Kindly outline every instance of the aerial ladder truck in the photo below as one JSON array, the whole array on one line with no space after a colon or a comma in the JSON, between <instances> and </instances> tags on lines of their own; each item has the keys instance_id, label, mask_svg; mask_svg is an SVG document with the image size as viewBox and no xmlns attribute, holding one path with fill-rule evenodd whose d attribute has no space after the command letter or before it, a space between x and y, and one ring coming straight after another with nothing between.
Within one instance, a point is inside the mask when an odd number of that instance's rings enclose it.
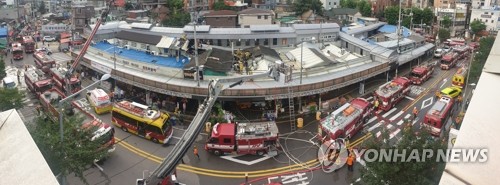
<instances>
[{"instance_id":1,"label":"aerial ladder truck","mask_svg":"<svg viewBox=\"0 0 500 185\"><path fill-rule=\"evenodd\" d=\"M69 81L73 75L75 69L78 65L81 60L86 53L86 52L92 41L96 33L100 26L100 25L104 23L110 11L111 7L114 3L114 0L109 0L106 8L102 13L100 17L97 21L96 24L91 33L88 37L83 47L80 51L80 52L75 59L68 70L67 71L65 75L65 79L67 86L68 91L66 91L67 95L70 95L67 93L71 93L71 89Z\"/></svg>"},{"instance_id":2,"label":"aerial ladder truck","mask_svg":"<svg viewBox=\"0 0 500 185\"><path fill-rule=\"evenodd\" d=\"M203 123L206 121L211 113L212 108L219 95L224 89L233 87L241 84L247 81L259 78L268 77L272 78L276 81L280 81L280 76L285 76L283 67L276 65L271 65L267 73L257 74L248 76L211 80L208 85L208 93L207 97L199 107L191 123L172 150L164 159L160 165L152 172L150 176L145 179L137 179L136 184L141 185L151 184L155 185L159 184L164 185L174 184L171 182L172 176L175 172L176 167L194 142L196 138L201 131L204 125Z\"/></svg>"}]
</instances>

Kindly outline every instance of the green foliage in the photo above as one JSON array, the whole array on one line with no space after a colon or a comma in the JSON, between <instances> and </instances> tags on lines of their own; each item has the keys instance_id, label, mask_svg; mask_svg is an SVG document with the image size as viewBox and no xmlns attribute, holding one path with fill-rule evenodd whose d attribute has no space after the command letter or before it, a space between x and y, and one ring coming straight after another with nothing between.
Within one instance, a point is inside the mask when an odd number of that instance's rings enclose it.
<instances>
[{"instance_id":1,"label":"green foliage","mask_svg":"<svg viewBox=\"0 0 500 185\"><path fill-rule=\"evenodd\" d=\"M362 0L358 2L357 5L358 10L363 16L367 17L371 17L372 15L371 4L365 0Z\"/></svg>"},{"instance_id":2,"label":"green foliage","mask_svg":"<svg viewBox=\"0 0 500 185\"><path fill-rule=\"evenodd\" d=\"M45 14L46 12L45 2L44 1L40 1L40 4L38 8L38 12L40 12L40 14Z\"/></svg>"},{"instance_id":3,"label":"green foliage","mask_svg":"<svg viewBox=\"0 0 500 185\"><path fill-rule=\"evenodd\" d=\"M297 15L301 15L305 12L312 10L317 14L319 15L323 15L323 5L321 1L319 0L298 0L293 3L293 9L296 14Z\"/></svg>"},{"instance_id":4,"label":"green foliage","mask_svg":"<svg viewBox=\"0 0 500 185\"><path fill-rule=\"evenodd\" d=\"M213 5L213 9L217 11L220 10L232 10L233 8L225 4L224 1L217 1L219 2L215 2Z\"/></svg>"},{"instance_id":5,"label":"green foliage","mask_svg":"<svg viewBox=\"0 0 500 185\"><path fill-rule=\"evenodd\" d=\"M431 9L427 7L423 9L422 15L423 23L425 23L427 25L431 25L434 17L434 13L433 13L432 9Z\"/></svg>"},{"instance_id":6,"label":"green foliage","mask_svg":"<svg viewBox=\"0 0 500 185\"><path fill-rule=\"evenodd\" d=\"M168 16L162 23L167 26L172 27L183 27L188 24L191 20L191 16L188 12L184 11L183 7L184 5L182 0L168 0L167 3L167 7L169 11L170 12Z\"/></svg>"},{"instance_id":7,"label":"green foliage","mask_svg":"<svg viewBox=\"0 0 500 185\"><path fill-rule=\"evenodd\" d=\"M361 178L364 184L380 185L393 184L438 184L445 165L445 162L436 162L437 154L437 149L445 149L446 147L440 140L436 140L430 135L428 131L424 129L420 131L417 135L412 128L408 127L408 129L404 129L402 137L399 143L391 145L383 140L389 141L389 134L386 130L382 135L382 139L370 138L362 148L373 149L379 151L382 149L389 149L403 151L401 150L406 149L406 153L404 153L405 161L400 160L395 162L388 162L376 160L373 162L366 162L366 168L361 170L362 176ZM414 159L406 162L410 155L412 149L418 150L421 158L424 149L429 149L433 150L433 156L423 161L418 161ZM373 159L374 155L369 155L368 158Z\"/></svg>"},{"instance_id":8,"label":"green foliage","mask_svg":"<svg viewBox=\"0 0 500 185\"><path fill-rule=\"evenodd\" d=\"M399 14L399 7L397 6L389 6L391 7L387 7L384 11L384 16L389 24L393 25L397 25L398 24Z\"/></svg>"},{"instance_id":9,"label":"green foliage","mask_svg":"<svg viewBox=\"0 0 500 185\"><path fill-rule=\"evenodd\" d=\"M358 3L357 0L341 0L340 2L340 6L343 8L350 8L354 9L357 8Z\"/></svg>"},{"instance_id":10,"label":"green foliage","mask_svg":"<svg viewBox=\"0 0 500 185\"><path fill-rule=\"evenodd\" d=\"M449 16L445 16L445 18L444 16L442 21L441 19L441 27L444 28L448 28L452 26L452 21L450 17Z\"/></svg>"},{"instance_id":11,"label":"green foliage","mask_svg":"<svg viewBox=\"0 0 500 185\"><path fill-rule=\"evenodd\" d=\"M103 141L98 140L90 141L93 136L94 128L86 129L81 129L82 122L84 121L84 117L74 115L72 116L67 116L63 123L64 131L64 142L61 143L59 129L59 124L40 116L36 118L34 123L27 126L35 142L55 175L62 173L63 176L73 173L78 177L86 184L88 184L84 176L83 172L91 167L95 159L100 159L109 155L107 150L98 150L102 145Z\"/></svg>"},{"instance_id":12,"label":"green foliage","mask_svg":"<svg viewBox=\"0 0 500 185\"><path fill-rule=\"evenodd\" d=\"M474 56L473 62L471 66L468 82L469 83L477 83L479 79L483 69L486 61L493 46L495 39L494 37L486 37L484 38L483 38L479 41L480 45L478 52Z\"/></svg>"},{"instance_id":13,"label":"green foliage","mask_svg":"<svg viewBox=\"0 0 500 185\"><path fill-rule=\"evenodd\" d=\"M484 23L484 22L477 20L475 20L471 22L470 25L472 32L475 34L486 29L487 26Z\"/></svg>"},{"instance_id":14,"label":"green foliage","mask_svg":"<svg viewBox=\"0 0 500 185\"><path fill-rule=\"evenodd\" d=\"M0 111L3 111L11 109L18 109L23 107L23 103L22 100L24 97L24 92L20 91L17 89L16 88L12 89L0 88Z\"/></svg>"},{"instance_id":15,"label":"green foliage","mask_svg":"<svg viewBox=\"0 0 500 185\"><path fill-rule=\"evenodd\" d=\"M215 103L213 107L212 108L212 113L209 119L209 123L210 122L213 124L218 123L222 123L227 121L224 119L224 115L222 107L220 103Z\"/></svg>"},{"instance_id":16,"label":"green foliage","mask_svg":"<svg viewBox=\"0 0 500 185\"><path fill-rule=\"evenodd\" d=\"M132 10L134 8L132 4L133 3L127 2L125 4L125 10Z\"/></svg>"},{"instance_id":17,"label":"green foliage","mask_svg":"<svg viewBox=\"0 0 500 185\"><path fill-rule=\"evenodd\" d=\"M0 56L0 80L6 77L5 67L5 63L3 57L4 56Z\"/></svg>"},{"instance_id":18,"label":"green foliage","mask_svg":"<svg viewBox=\"0 0 500 185\"><path fill-rule=\"evenodd\" d=\"M444 28L440 28L438 32L438 36L441 42L442 42L450 38L451 35L450 30Z\"/></svg>"}]
</instances>

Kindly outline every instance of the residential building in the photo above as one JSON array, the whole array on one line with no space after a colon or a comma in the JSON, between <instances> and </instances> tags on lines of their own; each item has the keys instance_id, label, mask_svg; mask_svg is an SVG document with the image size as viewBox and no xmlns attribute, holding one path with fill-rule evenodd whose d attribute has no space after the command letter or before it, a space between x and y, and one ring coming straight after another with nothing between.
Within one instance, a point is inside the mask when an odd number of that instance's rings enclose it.
<instances>
[{"instance_id":1,"label":"residential building","mask_svg":"<svg viewBox=\"0 0 500 185\"><path fill-rule=\"evenodd\" d=\"M398 1L384 0L369 0L372 6L372 13L373 15L377 15L384 12L385 8L385 7L394 6L399 6Z\"/></svg>"},{"instance_id":2,"label":"residential building","mask_svg":"<svg viewBox=\"0 0 500 185\"><path fill-rule=\"evenodd\" d=\"M197 8L199 8L199 10L211 10L213 7L214 2L215 4L215 0L183 0L184 4L184 9L190 12L194 11Z\"/></svg>"},{"instance_id":3,"label":"residential building","mask_svg":"<svg viewBox=\"0 0 500 185\"><path fill-rule=\"evenodd\" d=\"M237 12L230 10L221 10L217 11L213 11L202 16L205 18L206 25L209 25L214 28L233 28L237 27L238 23L238 16Z\"/></svg>"},{"instance_id":4,"label":"residential building","mask_svg":"<svg viewBox=\"0 0 500 185\"><path fill-rule=\"evenodd\" d=\"M434 5L433 7L437 9L438 8L454 8L455 6L455 0L434 0Z\"/></svg>"},{"instance_id":5,"label":"residential building","mask_svg":"<svg viewBox=\"0 0 500 185\"><path fill-rule=\"evenodd\" d=\"M422 9L428 7L428 0L408 0L408 6L411 7L416 7Z\"/></svg>"},{"instance_id":6,"label":"residential building","mask_svg":"<svg viewBox=\"0 0 500 185\"><path fill-rule=\"evenodd\" d=\"M273 24L273 22L274 12L270 10L266 10L253 8L249 8L238 12L238 23L240 27L245 28L249 28L251 24L252 25L269 25Z\"/></svg>"},{"instance_id":7,"label":"residential building","mask_svg":"<svg viewBox=\"0 0 500 185\"><path fill-rule=\"evenodd\" d=\"M452 21L451 30L451 36L454 37L461 36L465 36L466 26L468 22L466 21L467 15L467 5L465 4L455 4L455 8L436 8L436 14L438 22L438 26L439 24L447 15Z\"/></svg>"},{"instance_id":8,"label":"residential building","mask_svg":"<svg viewBox=\"0 0 500 185\"><path fill-rule=\"evenodd\" d=\"M482 7L489 7L500 6L500 0L472 0L472 8L474 8L478 9Z\"/></svg>"},{"instance_id":9,"label":"residential building","mask_svg":"<svg viewBox=\"0 0 500 185\"><path fill-rule=\"evenodd\" d=\"M322 4L323 4L323 8L326 10L329 10L333 8L340 8L340 0L321 0Z\"/></svg>"},{"instance_id":10,"label":"residential building","mask_svg":"<svg viewBox=\"0 0 500 185\"><path fill-rule=\"evenodd\" d=\"M270 10L274 10L279 3L279 0L252 0L252 6L255 8L265 9Z\"/></svg>"},{"instance_id":11,"label":"residential building","mask_svg":"<svg viewBox=\"0 0 500 185\"><path fill-rule=\"evenodd\" d=\"M249 7L248 3L242 3L244 2L237 0L239 1L233 1L227 0L223 2L228 6L232 7L234 11L240 11ZM264 6L261 8L266 9ZM262 4L260 5L264 5L266 4ZM257 5L259 4L254 4Z\"/></svg>"},{"instance_id":12,"label":"residential building","mask_svg":"<svg viewBox=\"0 0 500 185\"><path fill-rule=\"evenodd\" d=\"M77 5L79 6L73 6L72 9L72 22L74 26L72 29L81 34L83 34L83 31L85 27L89 24L90 24L91 20L95 15L95 11L94 6L90 6L86 5L87 6L83 6Z\"/></svg>"},{"instance_id":13,"label":"residential building","mask_svg":"<svg viewBox=\"0 0 500 185\"><path fill-rule=\"evenodd\" d=\"M302 23L315 23L315 24L324 22L324 18L321 16L313 12L315 11L311 10L308 10L301 15L297 17Z\"/></svg>"},{"instance_id":14,"label":"residential building","mask_svg":"<svg viewBox=\"0 0 500 185\"><path fill-rule=\"evenodd\" d=\"M349 8L333 8L324 12L324 16L326 19L327 20L337 20L341 21L346 20L350 22L356 21L354 19L354 17L362 17L361 13L358 10Z\"/></svg>"},{"instance_id":15,"label":"residential building","mask_svg":"<svg viewBox=\"0 0 500 185\"><path fill-rule=\"evenodd\" d=\"M150 0L142 0L140 1L140 5L141 5L143 10L150 10L157 7L158 5L163 6L165 6L167 2L167 1Z\"/></svg>"},{"instance_id":16,"label":"residential building","mask_svg":"<svg viewBox=\"0 0 500 185\"><path fill-rule=\"evenodd\" d=\"M475 20L478 20L482 22L487 26L486 31L496 31L500 30L500 9L497 9L491 8L489 9L472 9L471 18L471 22Z\"/></svg>"}]
</instances>

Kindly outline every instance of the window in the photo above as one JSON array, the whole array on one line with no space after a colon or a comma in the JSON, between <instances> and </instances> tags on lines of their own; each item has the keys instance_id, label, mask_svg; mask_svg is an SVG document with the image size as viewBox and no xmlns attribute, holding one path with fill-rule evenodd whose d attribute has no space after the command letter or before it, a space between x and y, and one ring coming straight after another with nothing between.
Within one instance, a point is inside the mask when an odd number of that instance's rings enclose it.
<instances>
[{"instance_id":1,"label":"window","mask_svg":"<svg viewBox=\"0 0 500 185\"><path fill-rule=\"evenodd\" d=\"M152 132L156 134L160 134L161 135L163 134L161 130L160 129L160 128L147 124L146 125L146 130Z\"/></svg>"},{"instance_id":2,"label":"window","mask_svg":"<svg viewBox=\"0 0 500 185\"><path fill-rule=\"evenodd\" d=\"M236 43L236 46L241 46L241 41L239 39Z\"/></svg>"},{"instance_id":3,"label":"window","mask_svg":"<svg viewBox=\"0 0 500 185\"><path fill-rule=\"evenodd\" d=\"M260 40L258 39L256 39L255 42L255 44L253 45L258 46L260 43L259 44Z\"/></svg>"},{"instance_id":4,"label":"window","mask_svg":"<svg viewBox=\"0 0 500 185\"><path fill-rule=\"evenodd\" d=\"M261 19L261 16L259 15L256 17L259 19Z\"/></svg>"},{"instance_id":5,"label":"window","mask_svg":"<svg viewBox=\"0 0 500 185\"><path fill-rule=\"evenodd\" d=\"M273 38L273 45L277 45L278 43L278 39L277 38Z\"/></svg>"},{"instance_id":6,"label":"window","mask_svg":"<svg viewBox=\"0 0 500 185\"><path fill-rule=\"evenodd\" d=\"M136 120L133 119L123 115L120 113L113 111L112 113L112 117L122 122L118 122L122 124L119 125L123 125L123 121L124 122L128 124L132 124L134 125L136 124Z\"/></svg>"},{"instance_id":7,"label":"window","mask_svg":"<svg viewBox=\"0 0 500 185\"><path fill-rule=\"evenodd\" d=\"M219 38L217 41L217 46L222 46L221 41Z\"/></svg>"},{"instance_id":8,"label":"window","mask_svg":"<svg viewBox=\"0 0 500 185\"><path fill-rule=\"evenodd\" d=\"M224 138L223 141L223 143L227 143L230 144L231 143L231 139L229 138Z\"/></svg>"},{"instance_id":9,"label":"window","mask_svg":"<svg viewBox=\"0 0 500 185\"><path fill-rule=\"evenodd\" d=\"M363 55L363 49L360 50L360 55Z\"/></svg>"},{"instance_id":10,"label":"window","mask_svg":"<svg viewBox=\"0 0 500 185\"><path fill-rule=\"evenodd\" d=\"M265 19L267 20L268 19L268 15L265 15L264 18Z\"/></svg>"},{"instance_id":11,"label":"window","mask_svg":"<svg viewBox=\"0 0 500 185\"><path fill-rule=\"evenodd\" d=\"M269 45L269 39L264 39L264 45L267 46Z\"/></svg>"},{"instance_id":12,"label":"window","mask_svg":"<svg viewBox=\"0 0 500 185\"><path fill-rule=\"evenodd\" d=\"M335 7L337 5L335 1L334 3Z\"/></svg>"},{"instance_id":13,"label":"window","mask_svg":"<svg viewBox=\"0 0 500 185\"><path fill-rule=\"evenodd\" d=\"M147 49L147 45L145 44L141 44L141 49Z\"/></svg>"},{"instance_id":14,"label":"window","mask_svg":"<svg viewBox=\"0 0 500 185\"><path fill-rule=\"evenodd\" d=\"M81 14L81 8L79 8L77 9L79 14Z\"/></svg>"},{"instance_id":15,"label":"window","mask_svg":"<svg viewBox=\"0 0 500 185\"><path fill-rule=\"evenodd\" d=\"M131 42L131 46L133 47L137 47L137 43L135 42Z\"/></svg>"},{"instance_id":16,"label":"window","mask_svg":"<svg viewBox=\"0 0 500 185\"><path fill-rule=\"evenodd\" d=\"M495 13L492 12L489 14L493 15Z\"/></svg>"},{"instance_id":17,"label":"window","mask_svg":"<svg viewBox=\"0 0 500 185\"><path fill-rule=\"evenodd\" d=\"M226 46L228 47L231 46L231 41L228 39L226 42Z\"/></svg>"},{"instance_id":18,"label":"window","mask_svg":"<svg viewBox=\"0 0 500 185\"><path fill-rule=\"evenodd\" d=\"M219 18L220 17L216 17L215 20L218 20Z\"/></svg>"},{"instance_id":19,"label":"window","mask_svg":"<svg viewBox=\"0 0 500 185\"><path fill-rule=\"evenodd\" d=\"M331 5L331 2L328 2L328 5Z\"/></svg>"},{"instance_id":20,"label":"window","mask_svg":"<svg viewBox=\"0 0 500 185\"><path fill-rule=\"evenodd\" d=\"M245 46L250 46L250 40L248 38L245 42Z\"/></svg>"}]
</instances>

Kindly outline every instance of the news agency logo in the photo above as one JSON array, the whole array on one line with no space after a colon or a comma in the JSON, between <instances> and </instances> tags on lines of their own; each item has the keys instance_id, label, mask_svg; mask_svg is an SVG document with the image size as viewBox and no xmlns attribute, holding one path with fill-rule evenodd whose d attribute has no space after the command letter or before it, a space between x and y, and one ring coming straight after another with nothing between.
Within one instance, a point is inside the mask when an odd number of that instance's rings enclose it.
<instances>
[{"instance_id":1,"label":"news agency logo","mask_svg":"<svg viewBox=\"0 0 500 185\"><path fill-rule=\"evenodd\" d=\"M318 151L318 158L324 172L329 173L336 171L336 170L341 168L346 164L348 156L348 151L344 139L337 139L335 140L328 140L324 142L321 146Z\"/></svg>"}]
</instances>

